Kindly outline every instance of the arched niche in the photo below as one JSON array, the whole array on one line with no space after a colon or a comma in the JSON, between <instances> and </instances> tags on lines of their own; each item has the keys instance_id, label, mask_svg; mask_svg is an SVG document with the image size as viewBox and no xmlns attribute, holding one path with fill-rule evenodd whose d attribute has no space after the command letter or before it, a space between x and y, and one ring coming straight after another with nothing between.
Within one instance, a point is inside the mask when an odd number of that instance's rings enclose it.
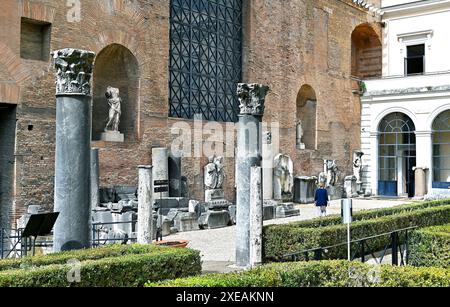
<instances>
[{"instance_id":1,"label":"arched niche","mask_svg":"<svg viewBox=\"0 0 450 307\"><path fill-rule=\"evenodd\" d=\"M316 93L313 88L309 85L303 85L299 91L297 98L297 120L296 124L297 130L297 148L300 149L315 150L317 147L316 141L317 135L317 100ZM303 135L300 144L299 135L299 122L301 122L301 128Z\"/></svg>"},{"instance_id":2,"label":"arched niche","mask_svg":"<svg viewBox=\"0 0 450 307\"><path fill-rule=\"evenodd\" d=\"M96 58L94 66L93 90L92 136L94 141L100 140L101 134L104 130L108 119L109 108L105 94L108 86L119 88L122 101L121 110L122 112L120 120L119 131L125 135L125 142L135 141L137 137L138 113L139 85L139 68L137 60L130 50L122 45L116 44L111 44L100 51Z\"/></svg>"},{"instance_id":3,"label":"arched niche","mask_svg":"<svg viewBox=\"0 0 450 307\"><path fill-rule=\"evenodd\" d=\"M381 77L382 73L382 44L379 36L371 24L365 23L356 27L352 33L351 39L352 45L351 75L360 79Z\"/></svg>"}]
</instances>

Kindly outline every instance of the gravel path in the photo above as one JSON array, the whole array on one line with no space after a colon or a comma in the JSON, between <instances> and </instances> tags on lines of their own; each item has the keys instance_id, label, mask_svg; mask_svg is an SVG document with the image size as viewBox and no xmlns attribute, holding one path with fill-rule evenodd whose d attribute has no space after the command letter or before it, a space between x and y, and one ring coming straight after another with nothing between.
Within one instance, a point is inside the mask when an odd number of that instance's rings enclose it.
<instances>
[{"instance_id":1,"label":"gravel path","mask_svg":"<svg viewBox=\"0 0 450 307\"><path fill-rule=\"evenodd\" d=\"M189 247L200 251L204 262L219 263L230 263L235 262L235 236L236 226L211 230L205 230L190 232L186 232L173 235L166 238L172 240L182 239L190 241ZM354 201L354 211L366 210L371 209L392 207L412 202L407 200L388 200L360 199ZM312 205L301 205L297 207L301 210L301 215L297 217L273 220L265 222L264 225L281 224L287 224L292 222L316 218L317 213L316 208ZM336 214L340 215L340 201L333 201L331 206L328 209L328 215Z\"/></svg>"}]
</instances>

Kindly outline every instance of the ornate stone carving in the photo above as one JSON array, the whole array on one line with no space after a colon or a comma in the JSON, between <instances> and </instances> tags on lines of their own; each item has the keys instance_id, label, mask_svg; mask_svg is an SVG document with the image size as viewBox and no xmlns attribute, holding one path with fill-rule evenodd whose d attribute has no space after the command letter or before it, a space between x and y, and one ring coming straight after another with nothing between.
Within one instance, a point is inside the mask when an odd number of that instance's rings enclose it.
<instances>
[{"instance_id":1,"label":"ornate stone carving","mask_svg":"<svg viewBox=\"0 0 450 307\"><path fill-rule=\"evenodd\" d=\"M265 108L264 104L265 102L265 98L269 90L269 87L264 85L258 84L251 84L239 83L237 90L237 94L240 104L240 115L247 115L262 116Z\"/></svg>"},{"instance_id":2,"label":"ornate stone carving","mask_svg":"<svg viewBox=\"0 0 450 307\"><path fill-rule=\"evenodd\" d=\"M222 157L215 157L214 162L215 166L216 164L217 181L216 185L216 189L223 189L223 188L225 177L224 167L223 162L224 158Z\"/></svg>"},{"instance_id":3,"label":"ornate stone carving","mask_svg":"<svg viewBox=\"0 0 450 307\"><path fill-rule=\"evenodd\" d=\"M57 79L56 84L56 95L65 95L69 94L82 95L91 95L91 79L93 66L93 62L95 57L95 53L83 50L68 48L67 49L63 49L52 52L52 56L54 61L54 66L56 70L56 75Z\"/></svg>"},{"instance_id":4,"label":"ornate stone carving","mask_svg":"<svg viewBox=\"0 0 450 307\"><path fill-rule=\"evenodd\" d=\"M327 176L327 187L334 186L337 184L338 180L338 172L339 170L337 165L336 160L325 160L324 163Z\"/></svg>"},{"instance_id":5,"label":"ornate stone carving","mask_svg":"<svg viewBox=\"0 0 450 307\"><path fill-rule=\"evenodd\" d=\"M109 118L105 128L105 132L108 131L112 131L117 132L119 131L119 127L121 114L121 103L122 101L119 95L121 93L120 92L118 88L111 87L109 85L105 94L109 107Z\"/></svg>"},{"instance_id":6,"label":"ornate stone carving","mask_svg":"<svg viewBox=\"0 0 450 307\"><path fill-rule=\"evenodd\" d=\"M211 190L215 190L222 189L224 183L225 175L223 163L223 157L218 157L214 156L209 158L209 163L205 166L204 171L204 177L205 188Z\"/></svg>"}]
</instances>

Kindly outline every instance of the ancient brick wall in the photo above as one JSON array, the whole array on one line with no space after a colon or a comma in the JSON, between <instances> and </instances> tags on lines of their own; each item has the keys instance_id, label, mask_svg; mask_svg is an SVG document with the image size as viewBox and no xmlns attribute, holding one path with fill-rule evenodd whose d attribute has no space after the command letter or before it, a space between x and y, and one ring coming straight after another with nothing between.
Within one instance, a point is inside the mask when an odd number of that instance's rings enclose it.
<instances>
[{"instance_id":1,"label":"ancient brick wall","mask_svg":"<svg viewBox=\"0 0 450 307\"><path fill-rule=\"evenodd\" d=\"M177 136L170 134L170 127L180 120L168 118L169 0L82 0L81 22L69 22L67 16L70 8L62 0L2 0L0 15L0 101L18 103L17 111L15 218L21 215L30 201L52 208L53 200L55 117L54 77L51 62L20 59L20 26L22 17L52 23L50 50L71 47L86 49L98 53L111 44L121 45L131 52L139 66L139 94L136 99L137 111L133 118L135 138L131 138L121 145L94 141L93 146L100 148L101 184L105 186L137 184L137 165L152 163L151 147L170 146ZM277 121L281 126L281 150L294 158L296 175L316 175L322 170L322 158L336 158L345 175L351 173L352 150L360 148L360 98L352 93L352 84L350 80L351 58L351 32L360 23L377 21L362 10L349 5L351 1L297 0L282 1L264 0L245 0L244 19L243 81L269 84L272 90L266 101L267 107L264 120L268 122ZM317 94L317 150L300 151L296 149L295 127L298 93L303 84L309 84ZM203 168L207 158L184 157L183 172L188 178L192 198L203 199ZM234 201L234 158L225 159L226 181L226 197ZM200 137L200 128L191 134L194 141L210 140L207 134ZM233 137L229 140L215 140L233 148ZM193 127L193 121L182 121ZM234 129L233 125L228 125L229 132Z\"/></svg>"}]
</instances>

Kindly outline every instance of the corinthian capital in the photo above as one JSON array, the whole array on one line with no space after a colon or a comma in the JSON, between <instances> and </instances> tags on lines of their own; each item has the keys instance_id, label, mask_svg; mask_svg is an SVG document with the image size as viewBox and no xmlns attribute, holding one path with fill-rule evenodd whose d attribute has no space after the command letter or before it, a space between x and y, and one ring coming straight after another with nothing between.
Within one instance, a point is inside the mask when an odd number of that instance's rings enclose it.
<instances>
[{"instance_id":1,"label":"corinthian capital","mask_svg":"<svg viewBox=\"0 0 450 307\"><path fill-rule=\"evenodd\" d=\"M52 55L56 72L56 95L91 95L91 79L95 54L95 53L89 51L67 48L68 49L63 49L52 52Z\"/></svg>"},{"instance_id":2,"label":"corinthian capital","mask_svg":"<svg viewBox=\"0 0 450 307\"><path fill-rule=\"evenodd\" d=\"M263 116L265 107L264 105L266 96L269 90L269 87L264 85L258 84L251 84L239 83L237 90L237 94L240 104L240 115L246 115Z\"/></svg>"}]
</instances>

